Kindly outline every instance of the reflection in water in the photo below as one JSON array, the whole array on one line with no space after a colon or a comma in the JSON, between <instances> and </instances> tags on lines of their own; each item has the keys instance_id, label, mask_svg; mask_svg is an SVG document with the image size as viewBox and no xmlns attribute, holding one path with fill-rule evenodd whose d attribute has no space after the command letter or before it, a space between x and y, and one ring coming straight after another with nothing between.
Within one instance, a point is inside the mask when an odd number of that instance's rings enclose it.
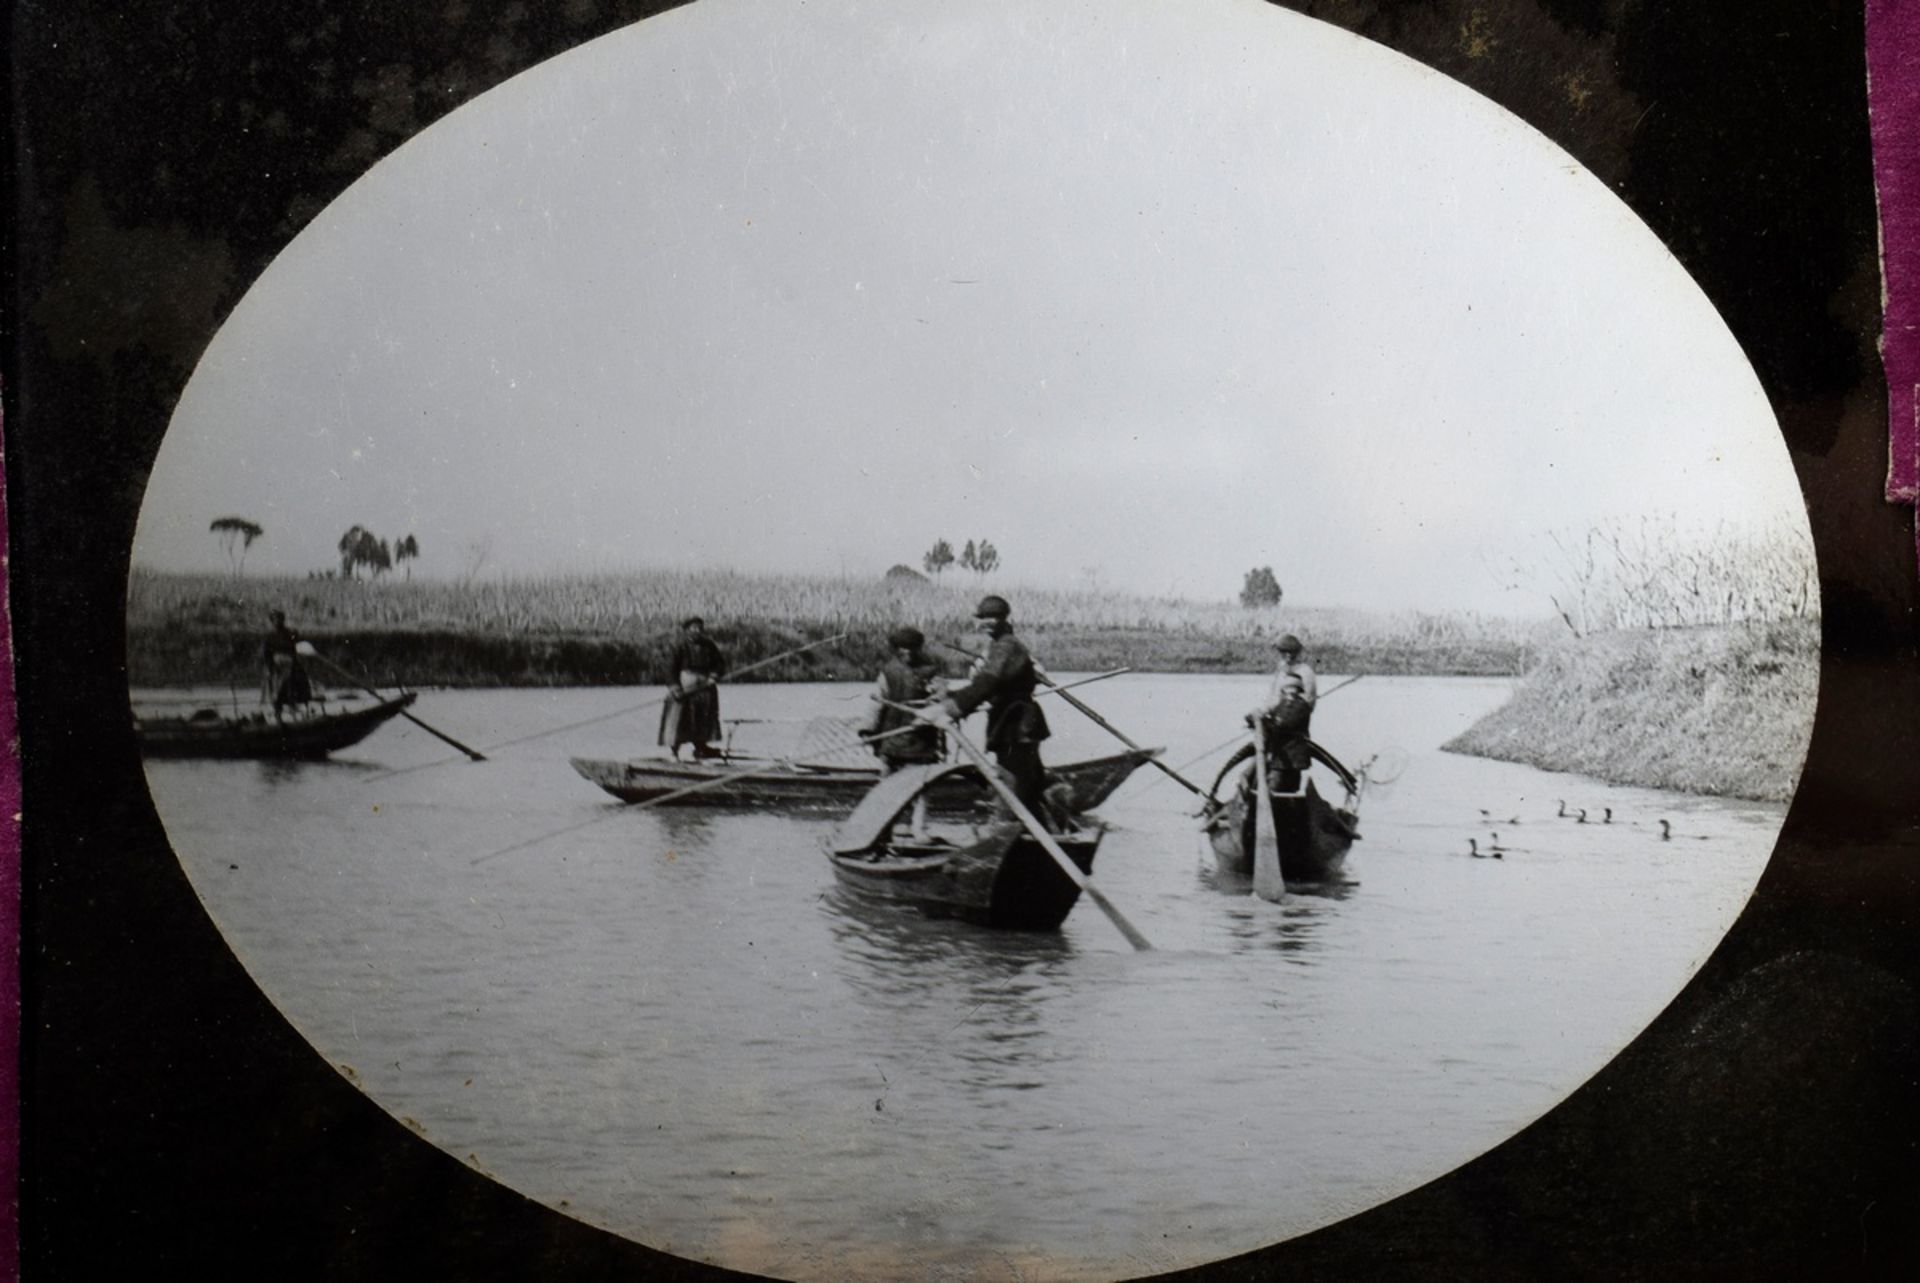
<instances>
[{"instance_id":1,"label":"reflection in water","mask_svg":"<svg viewBox=\"0 0 1920 1283\"><path fill-rule=\"evenodd\" d=\"M242 768L251 768L263 787L269 790L304 788L329 777L348 781L363 780L379 774L383 768L371 762L327 758L314 761L291 759L263 759L241 763Z\"/></svg>"},{"instance_id":2,"label":"reflection in water","mask_svg":"<svg viewBox=\"0 0 1920 1283\"><path fill-rule=\"evenodd\" d=\"M928 917L915 907L876 901L836 884L818 899L841 957L840 978L875 1010L897 1017L896 1034L921 1024L928 1011L953 1011L956 1016L919 1047L923 1055L938 1055L960 1069L956 1080L973 1091L1027 1090L1045 1085L1047 1002L1060 992L1049 978L1076 956L1074 946L1057 932L988 931L952 920Z\"/></svg>"}]
</instances>

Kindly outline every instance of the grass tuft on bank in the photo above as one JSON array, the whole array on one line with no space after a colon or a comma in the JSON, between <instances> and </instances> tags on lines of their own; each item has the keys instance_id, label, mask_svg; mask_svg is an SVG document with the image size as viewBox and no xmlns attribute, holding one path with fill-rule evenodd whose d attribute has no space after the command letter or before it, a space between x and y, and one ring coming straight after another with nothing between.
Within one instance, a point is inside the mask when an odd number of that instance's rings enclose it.
<instances>
[{"instance_id":1,"label":"grass tuft on bank","mask_svg":"<svg viewBox=\"0 0 1920 1283\"><path fill-rule=\"evenodd\" d=\"M1508 703L1444 746L1446 750L1592 776L1621 784L1768 801L1787 801L1796 786L1811 729L1818 687L1820 636L1818 619L1801 618L1772 622L1603 632L1546 645Z\"/></svg>"}]
</instances>

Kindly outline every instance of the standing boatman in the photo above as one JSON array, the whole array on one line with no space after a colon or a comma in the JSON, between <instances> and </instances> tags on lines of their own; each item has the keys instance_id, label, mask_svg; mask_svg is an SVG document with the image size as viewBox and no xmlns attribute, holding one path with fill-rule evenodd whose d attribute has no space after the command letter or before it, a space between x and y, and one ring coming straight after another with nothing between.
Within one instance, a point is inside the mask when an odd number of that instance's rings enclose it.
<instances>
[{"instance_id":1,"label":"standing boatman","mask_svg":"<svg viewBox=\"0 0 1920 1283\"><path fill-rule=\"evenodd\" d=\"M1031 813L1044 820L1051 814L1046 795L1047 780L1039 745L1051 732L1034 694L1038 679L1031 653L1012 630L1010 604L1001 596L989 595L980 600L973 617L992 641L984 658L966 685L949 693L937 713L930 709L930 720L939 720L940 715L957 722L983 704L988 706L986 746L1000 766L1012 777L1013 792Z\"/></svg>"},{"instance_id":2,"label":"standing boatman","mask_svg":"<svg viewBox=\"0 0 1920 1283\"><path fill-rule=\"evenodd\" d=\"M269 616L271 626L262 646L263 684L270 697L276 721L281 719L289 706L304 706L312 700L311 683L301 658L315 654L313 647L288 626L284 610L272 609Z\"/></svg>"},{"instance_id":3,"label":"standing boatman","mask_svg":"<svg viewBox=\"0 0 1920 1283\"><path fill-rule=\"evenodd\" d=\"M917 719L899 706L922 708L944 697L944 665L926 653L924 634L917 628L905 625L889 634L888 643L893 655L880 670L873 695L873 707L861 731L888 775L910 764L929 764L944 760L946 740L938 728L924 724L913 730L902 729Z\"/></svg>"},{"instance_id":4,"label":"standing boatman","mask_svg":"<svg viewBox=\"0 0 1920 1283\"><path fill-rule=\"evenodd\" d=\"M722 756L711 744L722 736L717 683L727 670L727 659L716 644L705 635L703 618L695 615L682 621L682 635L670 658L672 684L663 708L657 743L669 747L676 760L682 745L692 743L695 760Z\"/></svg>"},{"instance_id":5,"label":"standing boatman","mask_svg":"<svg viewBox=\"0 0 1920 1283\"><path fill-rule=\"evenodd\" d=\"M1277 792L1297 792L1312 760L1308 741L1311 719L1318 697L1317 678L1309 662L1303 656L1302 642L1291 633L1283 635L1275 645L1281 657L1265 704L1249 716L1249 723L1265 732L1273 787Z\"/></svg>"},{"instance_id":6,"label":"standing boatman","mask_svg":"<svg viewBox=\"0 0 1920 1283\"><path fill-rule=\"evenodd\" d=\"M903 626L890 633L888 643L893 655L879 672L873 695L873 707L860 733L881 761L884 774L892 774L910 765L938 763L945 758L946 742L941 730L906 709L923 709L938 702L945 694L945 670L940 661L925 653L925 636L918 628ZM910 832L915 840L926 839L928 803L924 789L914 797Z\"/></svg>"}]
</instances>

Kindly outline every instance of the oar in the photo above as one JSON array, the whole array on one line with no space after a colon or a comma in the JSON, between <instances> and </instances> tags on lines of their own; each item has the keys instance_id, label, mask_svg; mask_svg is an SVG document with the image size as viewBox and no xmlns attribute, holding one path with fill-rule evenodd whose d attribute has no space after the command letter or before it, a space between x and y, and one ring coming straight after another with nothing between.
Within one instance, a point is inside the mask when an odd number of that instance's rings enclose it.
<instances>
[{"instance_id":1,"label":"oar","mask_svg":"<svg viewBox=\"0 0 1920 1283\"><path fill-rule=\"evenodd\" d=\"M627 815L692 794L716 788L745 779L774 774L793 768L799 759L795 758L773 762L763 766L734 771L673 790L641 802L626 805L616 810L605 810L586 820L521 841L474 858L469 862L476 866L500 856L539 845L556 837L586 828L617 816ZM870 743L918 729L922 724L917 721L871 737Z\"/></svg>"},{"instance_id":2,"label":"oar","mask_svg":"<svg viewBox=\"0 0 1920 1283\"><path fill-rule=\"evenodd\" d=\"M1265 736L1257 728L1254 737L1255 756L1254 761L1257 780L1253 826L1253 881L1255 894L1264 899L1277 902L1285 896L1286 889L1282 871L1267 771Z\"/></svg>"},{"instance_id":3,"label":"oar","mask_svg":"<svg viewBox=\"0 0 1920 1283\"><path fill-rule=\"evenodd\" d=\"M673 696L664 695L637 705L500 742L489 747L492 751L529 742L624 716L656 706ZM845 638L851 634L844 633L793 648L742 667L730 675L736 677L804 652ZM367 778L369 783L445 764L452 759L442 759L385 772Z\"/></svg>"},{"instance_id":4,"label":"oar","mask_svg":"<svg viewBox=\"0 0 1920 1283\"><path fill-rule=\"evenodd\" d=\"M1134 948L1139 951L1150 951L1153 946L1060 847L1057 842L1005 782L998 769L960 730L956 723L944 723L942 728L972 761L1016 817L1059 867L1064 874L1095 902Z\"/></svg>"},{"instance_id":5,"label":"oar","mask_svg":"<svg viewBox=\"0 0 1920 1283\"><path fill-rule=\"evenodd\" d=\"M1061 695L1064 700L1134 750L1143 753L1147 751L1090 707L1049 676L1038 662L1033 661L1035 676L1045 685ZM1158 769L1197 796L1205 796L1204 790L1180 774L1154 754L1146 759ZM936 643L951 651L978 659L984 657L966 648L945 643Z\"/></svg>"},{"instance_id":6,"label":"oar","mask_svg":"<svg viewBox=\"0 0 1920 1283\"><path fill-rule=\"evenodd\" d=\"M484 754L464 744L403 709L399 715L464 753L471 760L477 762L487 760ZM315 652L310 657L377 699L383 698L380 693L357 676L336 663Z\"/></svg>"}]
</instances>

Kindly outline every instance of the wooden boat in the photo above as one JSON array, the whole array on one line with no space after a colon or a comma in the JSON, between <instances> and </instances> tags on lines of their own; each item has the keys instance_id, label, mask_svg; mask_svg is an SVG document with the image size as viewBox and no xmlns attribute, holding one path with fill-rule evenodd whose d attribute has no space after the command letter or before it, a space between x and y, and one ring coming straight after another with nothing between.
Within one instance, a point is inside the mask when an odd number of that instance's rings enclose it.
<instances>
[{"instance_id":1,"label":"wooden boat","mask_svg":"<svg viewBox=\"0 0 1920 1283\"><path fill-rule=\"evenodd\" d=\"M880 767L811 765L742 756L698 761L645 758L624 761L575 758L570 762L580 775L626 803L646 802L690 786L723 779L729 781L669 799L662 805L754 807L772 809L852 809L882 778ZM1111 795L1132 773L1161 751L1147 748L1048 768L1050 776L1070 789L1067 805L1075 812L1090 810ZM931 811L948 814L989 807L993 794L972 764L954 764L955 770L939 774L926 788Z\"/></svg>"},{"instance_id":2,"label":"wooden boat","mask_svg":"<svg viewBox=\"0 0 1920 1283\"><path fill-rule=\"evenodd\" d=\"M320 759L332 752L358 743L387 721L403 712L416 700L416 693L408 692L392 699L338 711L291 712L277 720L270 711L230 714L209 706L184 715L134 715L135 732L143 754L151 757L251 759Z\"/></svg>"},{"instance_id":3,"label":"wooden boat","mask_svg":"<svg viewBox=\"0 0 1920 1283\"><path fill-rule=\"evenodd\" d=\"M1323 797L1309 777L1296 793L1271 793L1272 817L1280 855L1281 872L1287 885L1337 882L1352 843L1358 839L1358 801L1361 784L1356 776L1318 745L1308 742L1312 755L1336 774L1345 790L1345 800L1338 806ZM1223 801L1217 795L1237 763L1231 759L1209 789L1203 826L1220 874L1237 880L1253 877L1254 764L1250 759L1236 777L1228 796Z\"/></svg>"},{"instance_id":4,"label":"wooden boat","mask_svg":"<svg viewBox=\"0 0 1920 1283\"><path fill-rule=\"evenodd\" d=\"M834 839L828 853L839 881L861 896L915 906L930 916L953 918L992 928L1041 931L1057 929L1080 897L1080 889L1017 820L1000 817L950 835L932 834L917 840L895 830L919 793L954 781L973 768L967 764L943 763L907 768L884 778L866 794ZM1053 836L1066 855L1083 872L1090 872L1104 830L1096 823Z\"/></svg>"}]
</instances>

